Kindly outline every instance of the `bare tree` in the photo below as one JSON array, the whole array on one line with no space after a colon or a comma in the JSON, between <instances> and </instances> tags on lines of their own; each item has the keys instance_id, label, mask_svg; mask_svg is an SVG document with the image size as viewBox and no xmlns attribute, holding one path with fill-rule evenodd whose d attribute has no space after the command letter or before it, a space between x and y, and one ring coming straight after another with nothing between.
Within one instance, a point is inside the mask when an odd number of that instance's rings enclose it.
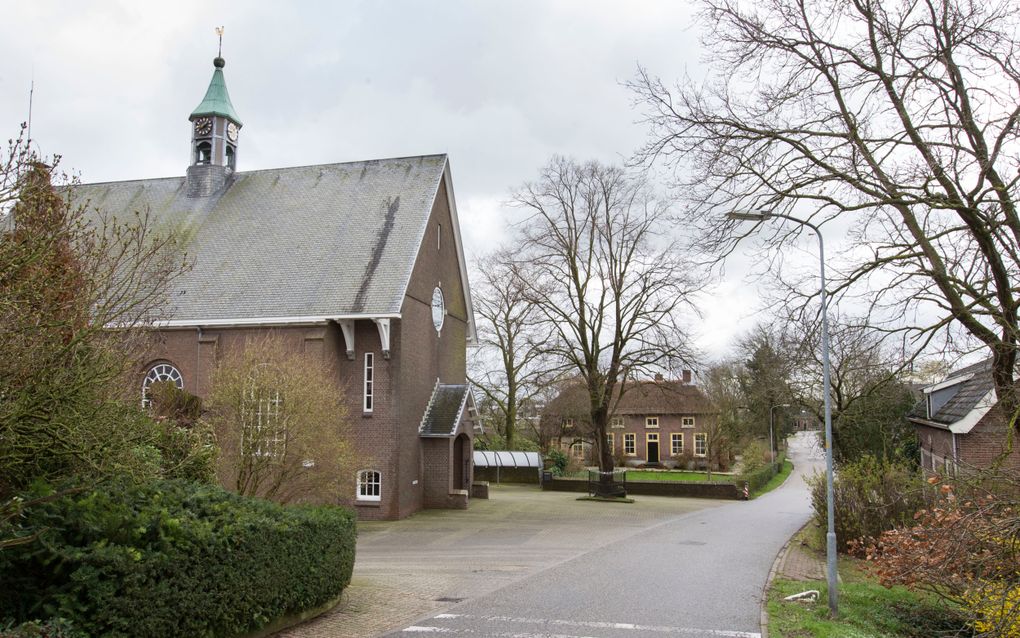
<instances>
[{"instance_id":1,"label":"bare tree","mask_svg":"<svg viewBox=\"0 0 1020 638\"><path fill-rule=\"evenodd\" d=\"M830 355L831 370L830 383L834 453L836 461L853 461L865 453L889 460L915 460L914 443L916 436L904 416L916 401L904 380L907 365L895 348L890 347L887 336L865 325L837 320L831 324ZM790 327L788 334L790 350L796 353L797 369L791 384L796 403L810 409L820 422L824 417L820 379L822 366L819 328L816 322L806 321Z\"/></svg>"},{"instance_id":2,"label":"bare tree","mask_svg":"<svg viewBox=\"0 0 1020 638\"><path fill-rule=\"evenodd\" d=\"M852 247L835 267L834 294L864 300L873 328L898 332L917 351L966 337L991 352L996 391L1017 418L1015 392L1020 296L1020 217L1017 212L1020 87L1018 24L1020 9L1015 1L939 0L838 0L822 3L805 0L771 0L749 3L732 0L704 0L700 20L706 28L705 45L712 53L714 73L703 85L688 80L669 87L642 69L630 85L645 111L651 137L638 159L672 166L691 200L684 221L701 231L696 240L717 255L726 255L740 238L721 214L738 208L805 213L820 225L836 220L851 227ZM767 248L777 249L790 232L777 229L763 239Z\"/></svg>"},{"instance_id":3,"label":"bare tree","mask_svg":"<svg viewBox=\"0 0 1020 638\"><path fill-rule=\"evenodd\" d=\"M55 159L48 164L34 154L25 140L11 141L0 162L0 345L0 498L9 496L37 480L61 481L73 477L83 483L113 475L144 476L153 470L142 451L153 443L153 433L135 400L122 401L124 375L133 373L139 349L154 318L164 318L172 284L188 267L174 234L159 231L144 211L119 219L74 200L73 182L58 189L53 184Z\"/></svg>"},{"instance_id":4,"label":"bare tree","mask_svg":"<svg viewBox=\"0 0 1020 638\"><path fill-rule=\"evenodd\" d=\"M280 337L270 336L245 344L225 357L214 371L207 418L215 433L221 449L221 470L223 483L233 482L238 494L259 496L283 502L316 500L340 493L346 477L353 475L352 451L345 435L348 423L342 390L331 380L333 376L327 366L287 347Z\"/></svg>"},{"instance_id":5,"label":"bare tree","mask_svg":"<svg viewBox=\"0 0 1020 638\"><path fill-rule=\"evenodd\" d=\"M514 449L519 421L535 400L548 376L543 360L544 347L549 338L549 328L539 321L539 311L527 300L527 287L512 253L501 249L480 260L476 269L481 279L473 289L475 314L478 319L478 340L480 347L473 358L469 378L472 384L483 393L499 422L496 429L502 437L507 449Z\"/></svg>"},{"instance_id":6,"label":"bare tree","mask_svg":"<svg viewBox=\"0 0 1020 638\"><path fill-rule=\"evenodd\" d=\"M683 312L694 313L690 295L697 287L696 278L668 233L665 202L655 199L644 180L620 168L593 162L581 163L556 156L542 171L537 181L523 185L514 195L514 202L528 213L522 224L518 263L527 270L521 280L527 285L527 297L552 335L544 350L562 371L576 375L587 391L591 425L596 441L606 441L606 428L612 400L625 392L627 379L676 368L693 357L689 340L680 320ZM598 445L600 469L610 472L614 463L606 445Z\"/></svg>"}]
</instances>

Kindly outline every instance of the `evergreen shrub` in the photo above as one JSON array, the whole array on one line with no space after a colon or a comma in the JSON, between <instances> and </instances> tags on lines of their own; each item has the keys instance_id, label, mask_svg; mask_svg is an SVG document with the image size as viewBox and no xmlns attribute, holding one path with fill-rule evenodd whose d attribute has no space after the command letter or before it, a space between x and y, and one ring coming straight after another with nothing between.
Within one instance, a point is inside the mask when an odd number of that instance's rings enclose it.
<instances>
[{"instance_id":1,"label":"evergreen shrub","mask_svg":"<svg viewBox=\"0 0 1020 638\"><path fill-rule=\"evenodd\" d=\"M856 461L841 464L834 480L834 518L838 550L845 553L852 540L866 542L895 527L909 525L918 511L925 507L926 499L924 484L919 474L908 465L865 455ZM815 521L824 528L826 520L826 483L824 474L816 474L810 481Z\"/></svg>"},{"instance_id":2,"label":"evergreen shrub","mask_svg":"<svg viewBox=\"0 0 1020 638\"><path fill-rule=\"evenodd\" d=\"M332 506L283 506L264 500L237 496L212 485L170 480L138 484L120 480L89 491L75 491L27 510L19 524L41 531L38 540L0 551L0 618L16 623L41 618L63 618L88 635L149 637L180 636L231 636L260 629L276 619L317 607L337 598L350 581L355 555L355 517L348 509ZM39 488L29 497L43 495Z\"/></svg>"}]
</instances>

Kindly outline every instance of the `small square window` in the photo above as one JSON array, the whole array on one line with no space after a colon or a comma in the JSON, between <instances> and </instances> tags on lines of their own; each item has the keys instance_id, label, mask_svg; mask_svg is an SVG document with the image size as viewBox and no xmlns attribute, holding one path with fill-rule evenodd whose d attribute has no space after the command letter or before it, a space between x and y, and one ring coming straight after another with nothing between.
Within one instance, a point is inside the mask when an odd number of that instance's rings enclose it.
<instances>
[{"instance_id":1,"label":"small square window","mask_svg":"<svg viewBox=\"0 0 1020 638\"><path fill-rule=\"evenodd\" d=\"M695 428L695 417L681 417L681 428Z\"/></svg>"},{"instance_id":2,"label":"small square window","mask_svg":"<svg viewBox=\"0 0 1020 638\"><path fill-rule=\"evenodd\" d=\"M563 425L564 429L573 429L575 426L575 420L571 418L567 418L569 419L565 419Z\"/></svg>"},{"instance_id":3,"label":"small square window","mask_svg":"<svg viewBox=\"0 0 1020 638\"><path fill-rule=\"evenodd\" d=\"M616 429L622 429L624 426L624 421L623 417L612 417L610 420L610 427Z\"/></svg>"},{"instance_id":4,"label":"small square window","mask_svg":"<svg viewBox=\"0 0 1020 638\"><path fill-rule=\"evenodd\" d=\"M659 419L656 415L656 417L646 417L646 428L659 428Z\"/></svg>"}]
</instances>

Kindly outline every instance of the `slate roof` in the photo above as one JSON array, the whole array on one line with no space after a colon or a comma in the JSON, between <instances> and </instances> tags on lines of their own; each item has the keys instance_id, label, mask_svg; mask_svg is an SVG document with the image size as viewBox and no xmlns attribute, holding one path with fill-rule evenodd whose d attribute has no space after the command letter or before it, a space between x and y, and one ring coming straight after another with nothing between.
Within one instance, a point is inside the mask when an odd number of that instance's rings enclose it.
<instances>
[{"instance_id":1,"label":"slate roof","mask_svg":"<svg viewBox=\"0 0 1020 638\"><path fill-rule=\"evenodd\" d=\"M183 323L190 322L318 316L398 314L432 207L447 165L447 156L433 155L233 173L227 187L208 197L188 197L185 177L88 184L74 187L73 198L114 215L148 211L158 229L174 229L184 238L184 248L195 267L180 280L169 319Z\"/></svg>"},{"instance_id":2,"label":"slate roof","mask_svg":"<svg viewBox=\"0 0 1020 638\"><path fill-rule=\"evenodd\" d=\"M681 415L710 414L718 412L706 395L695 385L669 380L671 381L647 381L629 382L626 391L616 404L615 415L632 415L677 414ZM571 383L564 388L546 407L543 413L547 415L587 417L589 409L587 390L580 383Z\"/></svg>"},{"instance_id":3,"label":"slate roof","mask_svg":"<svg viewBox=\"0 0 1020 638\"><path fill-rule=\"evenodd\" d=\"M449 437L454 435L460 422L466 406L471 398L470 390L468 384L441 384L437 383L422 420L419 433L423 437Z\"/></svg>"},{"instance_id":4,"label":"slate roof","mask_svg":"<svg viewBox=\"0 0 1020 638\"><path fill-rule=\"evenodd\" d=\"M948 426L966 417L990 391L994 389L994 382L992 377L991 358L952 372L946 378L942 383L961 377L973 375L970 379L961 382L955 394L931 416L927 416L927 396L914 406L909 415L910 418L920 419Z\"/></svg>"}]
</instances>

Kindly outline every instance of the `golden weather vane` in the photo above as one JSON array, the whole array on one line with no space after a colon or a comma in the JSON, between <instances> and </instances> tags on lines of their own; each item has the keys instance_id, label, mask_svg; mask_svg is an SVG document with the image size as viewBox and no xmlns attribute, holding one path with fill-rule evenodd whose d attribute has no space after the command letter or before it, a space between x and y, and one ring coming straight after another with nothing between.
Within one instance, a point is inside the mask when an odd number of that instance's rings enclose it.
<instances>
[{"instance_id":1,"label":"golden weather vane","mask_svg":"<svg viewBox=\"0 0 1020 638\"><path fill-rule=\"evenodd\" d=\"M215 27L215 31L219 38L218 57L222 57L222 41L224 30L224 26Z\"/></svg>"}]
</instances>

